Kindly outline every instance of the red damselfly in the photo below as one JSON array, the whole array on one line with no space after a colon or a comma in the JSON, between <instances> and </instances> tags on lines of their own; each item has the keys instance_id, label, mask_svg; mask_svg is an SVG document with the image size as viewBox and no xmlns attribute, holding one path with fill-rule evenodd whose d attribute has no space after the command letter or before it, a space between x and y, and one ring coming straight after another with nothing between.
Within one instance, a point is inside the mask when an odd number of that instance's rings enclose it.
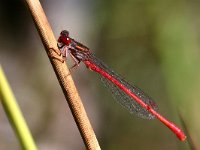
<instances>
[{"instance_id":1,"label":"red damselfly","mask_svg":"<svg viewBox=\"0 0 200 150\"><path fill-rule=\"evenodd\" d=\"M69 53L75 61L76 62L74 66L72 67L74 67L78 66L80 62L83 62L86 66L88 68L100 74L101 76L101 80L104 84L110 90L117 101L128 110L131 114L134 113L138 116L142 118L148 119L152 119L156 118L159 120L168 127L171 131L175 133L178 138L182 141L183 141L187 138L186 137L182 130L179 128L173 123L169 121L157 112L157 108L158 108L155 102L139 88L135 86L130 84L123 78L112 70L93 54L87 47L80 43L69 37L69 32L65 30L63 30L60 34L60 36L58 40L58 47L63 57L67 57Z\"/></svg>"}]
</instances>

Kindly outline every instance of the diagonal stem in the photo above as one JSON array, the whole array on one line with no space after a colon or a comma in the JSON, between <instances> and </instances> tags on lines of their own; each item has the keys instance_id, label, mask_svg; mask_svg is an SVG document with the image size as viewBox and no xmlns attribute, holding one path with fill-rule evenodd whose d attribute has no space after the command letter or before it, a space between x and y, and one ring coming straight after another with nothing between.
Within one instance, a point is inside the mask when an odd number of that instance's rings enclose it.
<instances>
[{"instance_id":1,"label":"diagonal stem","mask_svg":"<svg viewBox=\"0 0 200 150\"><path fill-rule=\"evenodd\" d=\"M84 108L71 76L67 67L66 64L61 62L56 59L52 59L52 57L50 57L56 54L52 49L57 49L57 42L55 38L52 30L49 24L41 5L39 1L40 0L26 0L26 2L33 18L35 23L35 25L39 33L44 46L48 55L59 82L65 96L70 108L77 125L80 133L84 141L86 148L90 150L95 150L100 149L100 147L97 140L91 125Z\"/></svg>"}]
</instances>

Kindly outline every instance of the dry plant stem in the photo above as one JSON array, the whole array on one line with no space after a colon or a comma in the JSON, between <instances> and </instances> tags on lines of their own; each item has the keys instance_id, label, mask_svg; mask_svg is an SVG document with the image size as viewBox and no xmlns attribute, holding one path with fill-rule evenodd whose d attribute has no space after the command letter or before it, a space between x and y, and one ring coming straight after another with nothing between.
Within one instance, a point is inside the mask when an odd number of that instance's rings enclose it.
<instances>
[{"instance_id":1,"label":"dry plant stem","mask_svg":"<svg viewBox=\"0 0 200 150\"><path fill-rule=\"evenodd\" d=\"M188 144L190 148L190 150L195 150L199 149L197 145L194 140L194 136L193 138L191 131L188 129L190 129L188 125L186 124L186 120L184 118L181 113L181 111L179 111L179 114L178 112L180 120L183 128L187 136L188 140L187 139L188 143Z\"/></svg>"},{"instance_id":2,"label":"dry plant stem","mask_svg":"<svg viewBox=\"0 0 200 150\"><path fill-rule=\"evenodd\" d=\"M63 91L68 103L73 115L80 132L85 144L86 148L90 150L95 150L100 149L100 147L97 140L93 130L86 113L77 91L73 81L71 75L69 75L69 70L66 65L66 64L61 62L56 59L52 59L53 56L57 56L57 55L51 48L57 49L57 42L43 10L41 5L39 1L37 0L26 0L29 9L31 13L43 43L50 60L58 79Z\"/></svg>"}]
</instances>

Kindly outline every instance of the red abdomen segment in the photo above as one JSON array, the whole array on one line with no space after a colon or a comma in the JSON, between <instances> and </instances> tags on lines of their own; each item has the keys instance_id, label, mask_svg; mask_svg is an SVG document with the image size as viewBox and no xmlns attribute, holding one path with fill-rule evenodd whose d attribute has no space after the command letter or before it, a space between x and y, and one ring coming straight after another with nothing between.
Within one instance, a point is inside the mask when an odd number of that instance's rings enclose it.
<instances>
[{"instance_id":1,"label":"red abdomen segment","mask_svg":"<svg viewBox=\"0 0 200 150\"><path fill-rule=\"evenodd\" d=\"M110 89L113 95L121 105L122 105L132 113L136 113L139 117L147 119L152 119L155 117L168 127L171 131L175 133L178 138L183 142L186 138L185 134L175 125L171 122L166 119L157 112L157 106L152 99L148 96L138 88L135 86L130 85L130 84L118 75L116 74L111 70L102 62L95 57L93 56L94 57L90 60L84 62L87 67L92 70L100 74L103 78L102 77L102 82Z\"/></svg>"},{"instance_id":2,"label":"red abdomen segment","mask_svg":"<svg viewBox=\"0 0 200 150\"><path fill-rule=\"evenodd\" d=\"M86 61L84 61L87 67L101 74L101 80L103 83L111 92L116 101L129 111L132 114L136 114L138 117L146 119L153 119L156 117L150 113L146 108L140 105L137 101L138 100L133 99L130 94L133 93L134 93L135 97L139 97L143 102L146 105L150 106L155 110L159 109L158 108L155 102L146 94L140 89L137 87L133 85L132 85L128 82L122 77L118 74L116 73L107 66L101 60L97 58L92 54L91 54L88 59L89 63ZM124 87L124 89L120 89L119 87ZM128 94L124 91L127 91L129 94ZM93 67L96 66L96 68Z\"/></svg>"}]
</instances>

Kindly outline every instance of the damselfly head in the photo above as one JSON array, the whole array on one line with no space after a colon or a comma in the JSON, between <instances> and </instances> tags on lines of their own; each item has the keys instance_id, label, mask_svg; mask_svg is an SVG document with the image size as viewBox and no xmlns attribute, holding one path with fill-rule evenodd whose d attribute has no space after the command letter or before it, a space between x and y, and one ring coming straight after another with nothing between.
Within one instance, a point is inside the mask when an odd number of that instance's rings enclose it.
<instances>
[{"instance_id":1,"label":"damselfly head","mask_svg":"<svg viewBox=\"0 0 200 150\"><path fill-rule=\"evenodd\" d=\"M67 36L69 36L69 32L66 30L62 30L64 31L61 31L60 35L63 36L69 37Z\"/></svg>"},{"instance_id":2,"label":"damselfly head","mask_svg":"<svg viewBox=\"0 0 200 150\"><path fill-rule=\"evenodd\" d=\"M58 42L63 44L67 46L69 46L69 45L71 42L71 38L69 36L69 32L67 30L63 30L62 32L61 30L60 36L58 40Z\"/></svg>"}]
</instances>

